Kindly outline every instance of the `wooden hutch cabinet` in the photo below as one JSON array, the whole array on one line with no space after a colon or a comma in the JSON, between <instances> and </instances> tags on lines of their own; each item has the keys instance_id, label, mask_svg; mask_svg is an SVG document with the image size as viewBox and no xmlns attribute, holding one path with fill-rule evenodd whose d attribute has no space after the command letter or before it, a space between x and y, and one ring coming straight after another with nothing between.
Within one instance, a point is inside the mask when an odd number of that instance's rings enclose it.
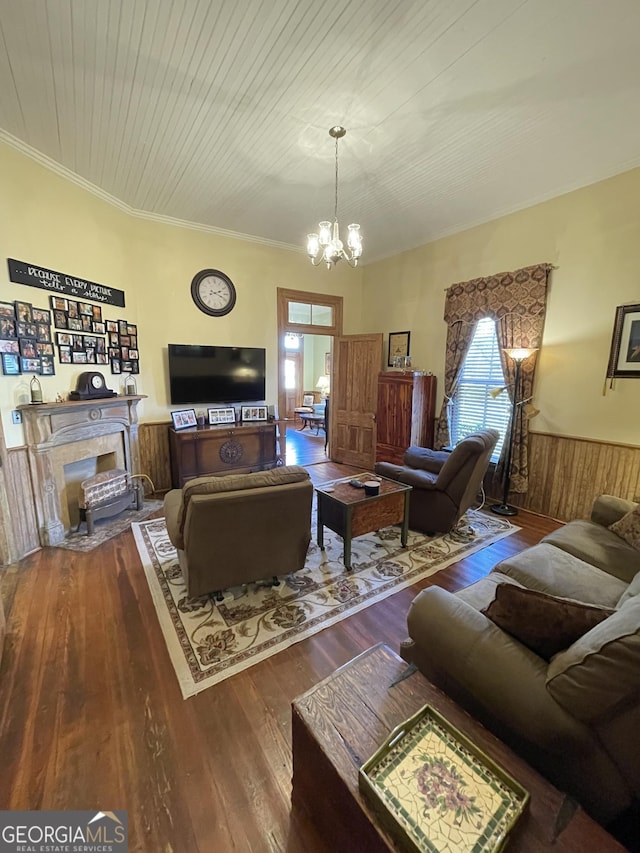
<instances>
[{"instance_id":1,"label":"wooden hutch cabinet","mask_svg":"<svg viewBox=\"0 0 640 853\"><path fill-rule=\"evenodd\" d=\"M376 422L377 429L376 450L376 461L385 461L402 464L404 451L411 445L417 445L432 448L434 439L436 378L432 373L427 375L417 372L406 372L385 371L379 374Z\"/></svg>"},{"instance_id":2,"label":"wooden hutch cabinet","mask_svg":"<svg viewBox=\"0 0 640 853\"><path fill-rule=\"evenodd\" d=\"M276 427L274 423L265 422L257 424L232 426L226 425L207 426L176 431L173 427L169 427L172 480L173 488L181 488L187 480L200 476L242 473L265 470L277 465L276 444Z\"/></svg>"}]
</instances>

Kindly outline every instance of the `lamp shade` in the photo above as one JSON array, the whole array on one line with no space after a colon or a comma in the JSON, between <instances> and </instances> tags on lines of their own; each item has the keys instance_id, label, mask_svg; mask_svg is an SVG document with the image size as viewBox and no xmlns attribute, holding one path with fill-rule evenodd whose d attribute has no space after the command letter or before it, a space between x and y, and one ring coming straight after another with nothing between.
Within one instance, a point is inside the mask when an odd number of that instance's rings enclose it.
<instances>
[{"instance_id":1,"label":"lamp shade","mask_svg":"<svg viewBox=\"0 0 640 853\"><path fill-rule=\"evenodd\" d=\"M507 355L515 361L523 361L532 355L539 348L505 348L504 351Z\"/></svg>"}]
</instances>

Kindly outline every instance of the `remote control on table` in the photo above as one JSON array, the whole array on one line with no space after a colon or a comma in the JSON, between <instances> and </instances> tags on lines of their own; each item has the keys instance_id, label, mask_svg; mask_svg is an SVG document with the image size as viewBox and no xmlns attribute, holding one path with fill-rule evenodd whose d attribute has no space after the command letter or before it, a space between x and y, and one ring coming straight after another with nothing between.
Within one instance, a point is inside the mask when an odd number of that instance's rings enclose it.
<instances>
[{"instance_id":1,"label":"remote control on table","mask_svg":"<svg viewBox=\"0 0 640 853\"><path fill-rule=\"evenodd\" d=\"M349 481L349 485L356 488L364 488L364 484L358 480L354 479L353 479Z\"/></svg>"}]
</instances>

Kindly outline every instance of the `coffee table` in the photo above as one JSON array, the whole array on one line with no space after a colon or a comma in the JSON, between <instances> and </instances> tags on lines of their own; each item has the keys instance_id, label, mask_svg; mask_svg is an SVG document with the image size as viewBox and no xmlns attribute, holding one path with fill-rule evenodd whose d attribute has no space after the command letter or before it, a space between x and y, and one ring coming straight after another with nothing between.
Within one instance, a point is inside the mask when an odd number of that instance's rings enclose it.
<instances>
[{"instance_id":1,"label":"coffee table","mask_svg":"<svg viewBox=\"0 0 640 853\"><path fill-rule=\"evenodd\" d=\"M328 527L342 537L344 542L344 563L347 570L351 569L351 539L398 523L402 524L401 535L401 546L406 547L408 537L409 501L411 486L365 472L353 478L344 478L321 484L316 487L317 499L317 544L324 551L324 526ZM377 480L380 484L379 495L367 496L363 488L357 488L349 484L349 479L357 479L363 482L367 480Z\"/></svg>"},{"instance_id":2,"label":"coffee table","mask_svg":"<svg viewBox=\"0 0 640 853\"><path fill-rule=\"evenodd\" d=\"M319 429L325 427L324 421L325 419L324 415L312 413L298 413L302 421L302 425L299 431L302 431L307 426L315 425L315 434L319 435Z\"/></svg>"},{"instance_id":3,"label":"coffee table","mask_svg":"<svg viewBox=\"0 0 640 853\"><path fill-rule=\"evenodd\" d=\"M559 853L582 853L593 850L603 853L622 853L625 849L571 800L558 790L417 671L407 677L407 663L387 647L379 643L351 661L292 702L293 787L292 806L309 814L333 853L361 851L384 853L397 849L360 793L358 786L358 769L385 741L392 729L410 717L425 704L430 704L497 763L530 793L529 805L509 837L507 849L521 853L538 853L549 850Z\"/></svg>"}]
</instances>

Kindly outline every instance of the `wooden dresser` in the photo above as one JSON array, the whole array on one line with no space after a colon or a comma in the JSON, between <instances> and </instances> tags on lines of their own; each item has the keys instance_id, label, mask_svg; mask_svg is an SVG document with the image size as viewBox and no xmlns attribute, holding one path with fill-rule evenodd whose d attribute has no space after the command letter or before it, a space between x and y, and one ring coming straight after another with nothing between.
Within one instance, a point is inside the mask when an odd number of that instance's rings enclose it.
<instances>
[{"instance_id":1,"label":"wooden dresser","mask_svg":"<svg viewBox=\"0 0 640 853\"><path fill-rule=\"evenodd\" d=\"M425 374L418 372L408 372L387 371L379 373L376 421L377 430L376 449L376 461L385 461L402 464L404 451L412 444L432 448L434 438L436 378L433 374Z\"/></svg>"},{"instance_id":2,"label":"wooden dresser","mask_svg":"<svg viewBox=\"0 0 640 853\"><path fill-rule=\"evenodd\" d=\"M237 426L223 425L199 427L176 431L173 427L169 428L172 480L173 488L181 488L187 480L201 476L234 473L248 473L275 467L277 463L276 446L276 425L272 421L256 424Z\"/></svg>"}]
</instances>

